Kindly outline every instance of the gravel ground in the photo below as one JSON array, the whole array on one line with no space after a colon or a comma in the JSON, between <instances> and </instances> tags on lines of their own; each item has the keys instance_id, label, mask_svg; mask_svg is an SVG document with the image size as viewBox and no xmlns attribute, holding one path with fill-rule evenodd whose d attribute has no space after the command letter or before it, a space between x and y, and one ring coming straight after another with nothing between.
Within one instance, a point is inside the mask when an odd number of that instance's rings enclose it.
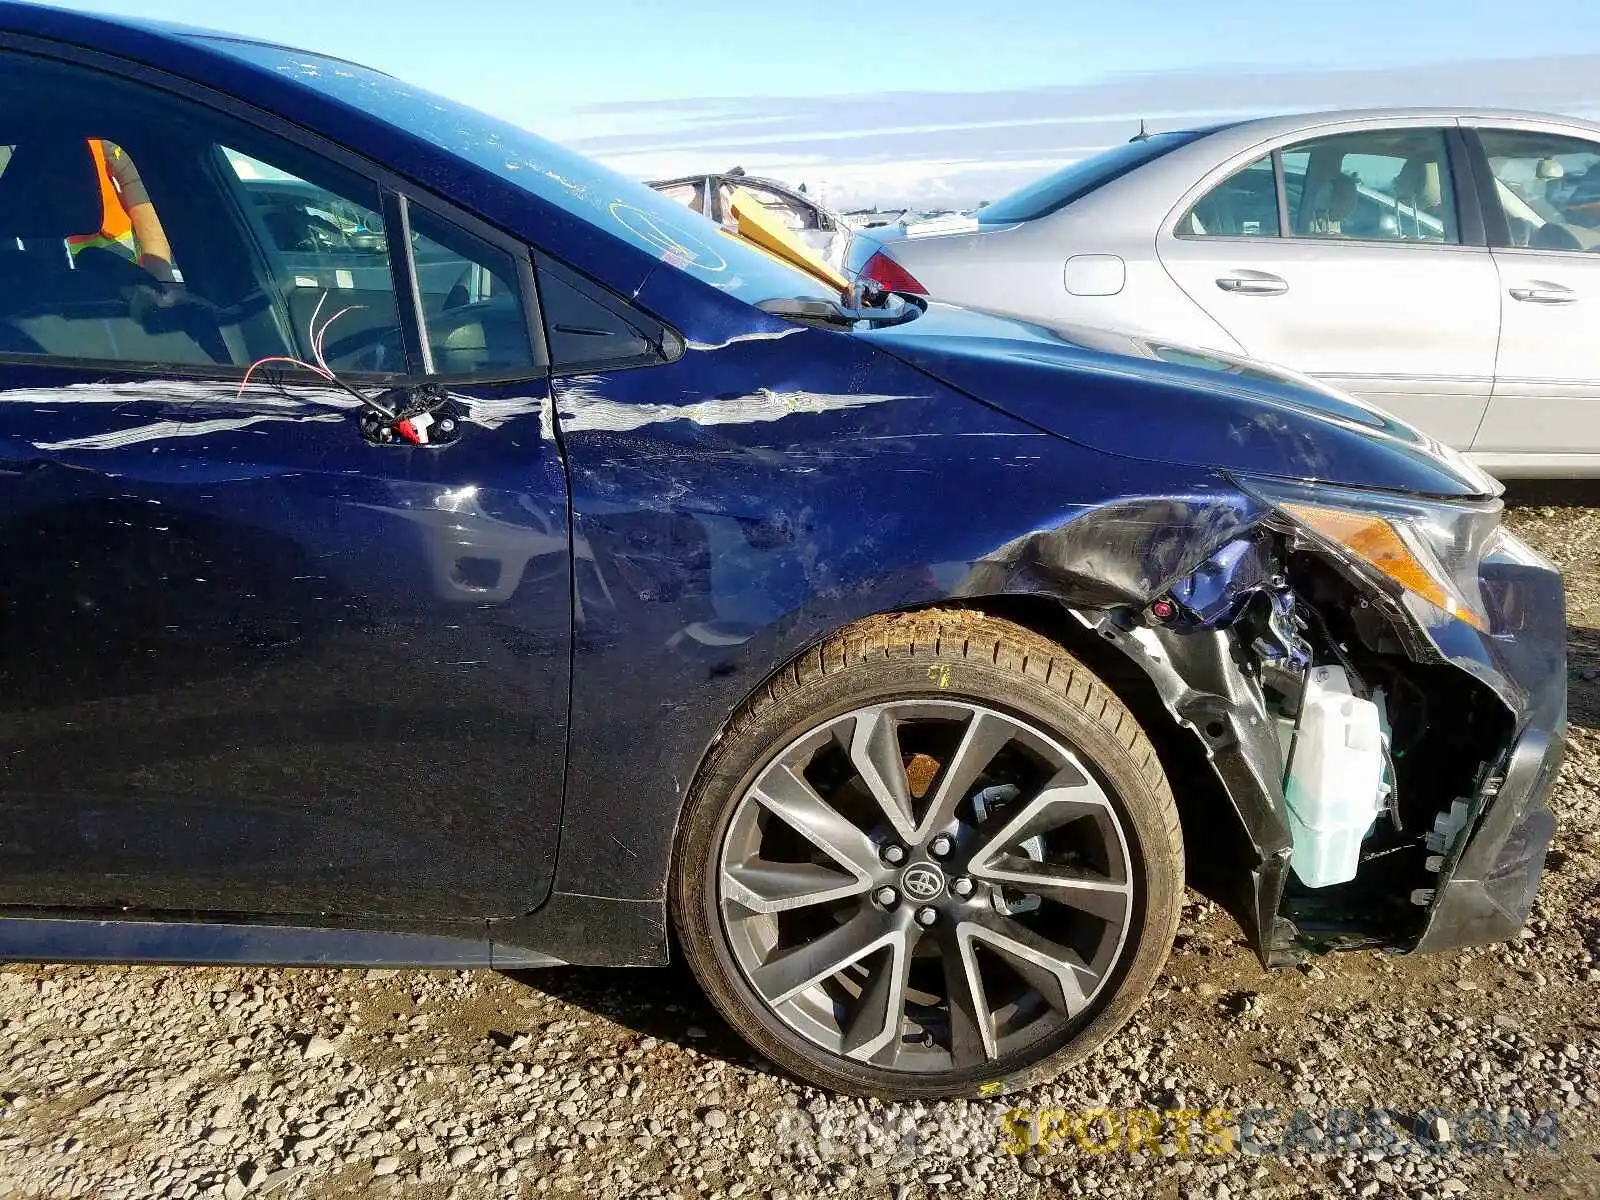
<instances>
[{"instance_id":1,"label":"gravel ground","mask_svg":"<svg viewBox=\"0 0 1600 1200\"><path fill-rule=\"evenodd\" d=\"M1154 1000L1103 1051L1050 1086L995 1102L884 1105L828 1097L765 1070L711 1015L684 974L565 969L518 976L416 972L17 966L0 969L0 1196L223 1196L568 1197L1058 1196L1285 1197L1600 1196L1600 511L1561 493L1521 493L1510 523L1569 572L1573 744L1556 798L1560 827L1530 927L1516 944L1416 960L1352 953L1267 976L1222 911L1195 897ZM1166 1118L1141 1144L1139 1111L1193 1110L1204 1128L1180 1137L1188 1118ZM1342 1137L1376 1109L1392 1110L1393 1129ZM1073 1126L1070 1118L1102 1106L1116 1113L1114 1144L1105 1120ZM1018 1154L1040 1129L1052 1152Z\"/></svg>"}]
</instances>

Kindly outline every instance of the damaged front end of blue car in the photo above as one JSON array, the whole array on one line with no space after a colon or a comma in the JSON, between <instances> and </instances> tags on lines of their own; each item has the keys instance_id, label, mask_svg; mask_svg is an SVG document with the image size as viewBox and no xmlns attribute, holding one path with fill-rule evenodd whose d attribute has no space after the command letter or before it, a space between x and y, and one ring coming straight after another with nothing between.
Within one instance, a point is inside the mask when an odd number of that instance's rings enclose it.
<instances>
[{"instance_id":1,"label":"damaged front end of blue car","mask_svg":"<svg viewBox=\"0 0 1600 1200\"><path fill-rule=\"evenodd\" d=\"M1564 592L1559 571L1501 525L1500 485L1457 453L1360 400L1278 367L1195 352L1165 362L1164 347L1130 336L1120 354L1098 352L1111 339L932 308L923 322L881 336L901 357L1017 417L1148 477L1174 469L1191 481L1186 493L1117 498L1006 543L961 586L967 596L1023 591L1059 596L1089 637L1073 644L1129 698L1147 728L1171 729L1162 756L1184 814L1191 882L1217 885L1267 963L1280 966L1308 952L1361 947L1430 951L1513 938L1526 920L1555 823L1546 803L1565 749L1566 689ZM1201 811L1211 777L1216 811Z\"/></svg>"},{"instance_id":2,"label":"damaged front end of blue car","mask_svg":"<svg viewBox=\"0 0 1600 1200\"><path fill-rule=\"evenodd\" d=\"M1555 568L1499 524L1499 500L1438 500L1238 476L1232 497L1212 497L1210 518L1187 532L1217 545L1198 565L1130 603L1074 612L1083 625L1140 669L1169 716L1198 740L1254 852L1241 914L1265 963L1282 966L1308 952L1361 947L1430 951L1513 938L1527 917L1555 823L1546 801L1562 758L1565 722L1565 629L1562 582ZM1191 858L1203 860L1223 845L1222 830L1190 831ZM1181 531L1165 527L1162 541L1183 540Z\"/></svg>"}]
</instances>

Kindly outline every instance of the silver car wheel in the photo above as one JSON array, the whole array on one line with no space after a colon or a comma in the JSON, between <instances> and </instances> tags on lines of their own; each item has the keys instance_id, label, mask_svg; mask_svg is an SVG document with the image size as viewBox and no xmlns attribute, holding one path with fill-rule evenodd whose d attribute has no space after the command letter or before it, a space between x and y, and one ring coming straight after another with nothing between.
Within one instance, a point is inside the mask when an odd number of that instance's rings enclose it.
<instances>
[{"instance_id":1,"label":"silver car wheel","mask_svg":"<svg viewBox=\"0 0 1600 1200\"><path fill-rule=\"evenodd\" d=\"M785 1024L828 1052L880 1067L917 1072L954 1071L1009 1057L1048 1037L1089 1009L1119 963L1133 912L1134 884L1123 824L1100 782L1062 741L1016 716L971 703L919 700L862 707L813 728L765 763L734 809L720 853L717 901L728 946L753 991Z\"/></svg>"}]
</instances>

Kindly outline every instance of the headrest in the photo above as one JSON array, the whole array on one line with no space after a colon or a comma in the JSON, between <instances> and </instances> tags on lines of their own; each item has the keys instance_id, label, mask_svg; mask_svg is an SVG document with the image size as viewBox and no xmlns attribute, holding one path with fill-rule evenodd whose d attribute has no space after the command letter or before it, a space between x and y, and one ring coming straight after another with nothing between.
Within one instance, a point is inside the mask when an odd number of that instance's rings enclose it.
<instances>
[{"instance_id":1,"label":"headrest","mask_svg":"<svg viewBox=\"0 0 1600 1200\"><path fill-rule=\"evenodd\" d=\"M1316 186L1309 211L1311 219L1309 231L1321 233L1340 233L1340 222L1347 219L1355 212L1358 196L1357 181L1342 172L1328 177Z\"/></svg>"},{"instance_id":2,"label":"headrest","mask_svg":"<svg viewBox=\"0 0 1600 1200\"><path fill-rule=\"evenodd\" d=\"M1536 167L1536 175L1538 179L1548 181L1563 179L1566 173L1563 164L1557 159L1550 157L1546 157L1539 160Z\"/></svg>"},{"instance_id":3,"label":"headrest","mask_svg":"<svg viewBox=\"0 0 1600 1200\"><path fill-rule=\"evenodd\" d=\"M1422 209L1434 209L1442 207L1443 201L1439 163L1434 158L1417 156L1407 160L1396 179L1395 188L1397 198L1412 203L1414 207Z\"/></svg>"},{"instance_id":4,"label":"headrest","mask_svg":"<svg viewBox=\"0 0 1600 1200\"><path fill-rule=\"evenodd\" d=\"M88 143L85 139L57 138L16 143L0 177L0 238L61 238L95 232L101 228L104 217L98 171Z\"/></svg>"},{"instance_id":5,"label":"headrest","mask_svg":"<svg viewBox=\"0 0 1600 1200\"><path fill-rule=\"evenodd\" d=\"M1349 218L1355 211L1359 195L1356 180L1351 176L1341 173L1330 180L1328 215L1334 221L1342 221Z\"/></svg>"}]
</instances>

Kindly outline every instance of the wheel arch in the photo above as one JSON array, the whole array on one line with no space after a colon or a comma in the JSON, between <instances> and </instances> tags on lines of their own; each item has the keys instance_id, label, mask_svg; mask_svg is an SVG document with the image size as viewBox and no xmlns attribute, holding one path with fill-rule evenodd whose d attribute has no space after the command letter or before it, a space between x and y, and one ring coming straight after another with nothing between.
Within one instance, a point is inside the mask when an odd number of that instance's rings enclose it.
<instances>
[{"instance_id":1,"label":"wheel arch","mask_svg":"<svg viewBox=\"0 0 1600 1200\"><path fill-rule=\"evenodd\" d=\"M1183 727L1174 717L1151 678L1123 646L1100 635L1076 616L1067 599L1041 592L979 594L959 600L935 600L859 616L817 634L775 667L732 709L702 750L693 778L698 779L736 712L756 702L783 675L823 644L883 617L961 608L1011 622L1063 647L1092 671L1128 707L1152 743L1173 790L1183 830L1190 885L1222 905L1234 916L1254 945L1261 940L1253 874L1262 857L1229 792L1209 762L1205 742L1197 732ZM671 837L674 847L681 835L684 804L678 806Z\"/></svg>"}]
</instances>

